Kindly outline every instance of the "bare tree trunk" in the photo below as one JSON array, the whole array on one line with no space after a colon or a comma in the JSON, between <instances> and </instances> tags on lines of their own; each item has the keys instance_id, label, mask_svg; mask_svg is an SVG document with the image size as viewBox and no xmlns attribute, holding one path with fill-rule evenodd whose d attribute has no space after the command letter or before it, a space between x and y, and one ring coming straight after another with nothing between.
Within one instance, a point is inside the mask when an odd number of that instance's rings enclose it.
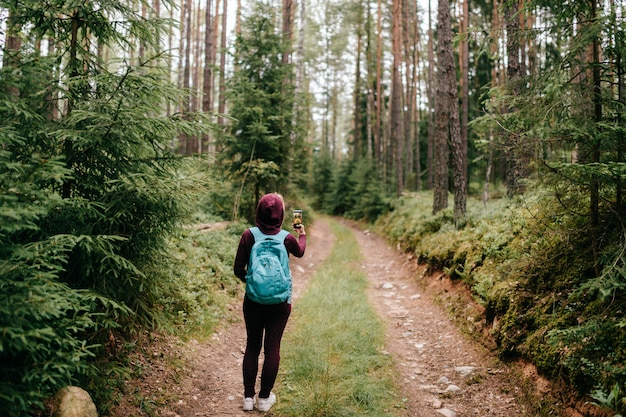
<instances>
[{"instance_id":1,"label":"bare tree trunk","mask_svg":"<svg viewBox=\"0 0 626 417\"><path fill-rule=\"evenodd\" d=\"M138 57L139 61L143 61L145 58L145 42L141 40L139 42L139 48ZM141 16L144 21L147 17L147 5L144 1L141 4Z\"/></svg>"},{"instance_id":2,"label":"bare tree trunk","mask_svg":"<svg viewBox=\"0 0 626 417\"><path fill-rule=\"evenodd\" d=\"M180 11L181 30L179 41L179 48L180 58L178 61L178 86L183 89L189 87L189 79L188 64L186 60L188 56L186 53L188 33L190 29L188 19L189 12L187 7L190 7L191 0L183 0ZM187 151L187 138L185 134L181 133L178 146L178 152L185 155ZM179 104L179 111L184 114L188 111L188 98L187 94Z\"/></svg>"},{"instance_id":3,"label":"bare tree trunk","mask_svg":"<svg viewBox=\"0 0 626 417\"><path fill-rule=\"evenodd\" d=\"M227 10L228 0L223 0L222 23L222 29L220 45L220 69L219 73L220 75L219 90L218 113L218 126L224 126L224 116L226 109L226 98L225 94L226 90L226 60L227 20Z\"/></svg>"},{"instance_id":4,"label":"bare tree trunk","mask_svg":"<svg viewBox=\"0 0 626 417\"><path fill-rule=\"evenodd\" d=\"M12 67L17 67L20 61L21 40L20 35L21 27L19 27L16 17L14 13L10 13L7 19L7 23L5 47L3 53L3 68ZM7 86L6 90L8 94L17 97L20 93L18 88L13 86Z\"/></svg>"},{"instance_id":5,"label":"bare tree trunk","mask_svg":"<svg viewBox=\"0 0 626 417\"><path fill-rule=\"evenodd\" d=\"M200 65L201 49L200 34L201 20L203 16L199 8L194 8L194 24L192 30L192 43L193 53L192 76L191 86L192 90L191 104L190 107L192 112L196 112L199 108L199 94L201 93L200 86Z\"/></svg>"},{"instance_id":6,"label":"bare tree trunk","mask_svg":"<svg viewBox=\"0 0 626 417\"><path fill-rule=\"evenodd\" d=\"M183 80L183 87L186 91L185 95L186 99L183 105L183 112L186 116L191 110L190 82L191 72L191 44L192 37L191 33L192 29L192 0L186 0L185 7L185 29L184 44L185 42L184 53ZM191 139L188 135L184 135L184 155L191 155L193 150L192 147Z\"/></svg>"},{"instance_id":7,"label":"bare tree trunk","mask_svg":"<svg viewBox=\"0 0 626 417\"><path fill-rule=\"evenodd\" d=\"M46 100L48 104L47 107L47 116L49 120L57 120L59 116L59 96L57 92L55 92L56 88L53 88L56 83L52 81L48 87L47 86ZM56 40L53 36L49 36L47 46L48 51L48 55L53 55L55 51L56 45ZM52 70L53 74L52 76L54 80L58 77L59 71L59 66L55 65Z\"/></svg>"},{"instance_id":8,"label":"bare tree trunk","mask_svg":"<svg viewBox=\"0 0 626 417\"><path fill-rule=\"evenodd\" d=\"M373 123L375 116L373 113L375 108L375 75L375 70L372 69L372 63L375 67L376 63L373 61L372 50L372 41L371 36L372 32L371 27L372 18L371 9L371 1L366 2L367 11L366 30L365 28L366 38L366 52L367 74L367 89L366 130L367 136L366 143L367 148L365 154L369 160L373 158L373 134L374 136Z\"/></svg>"},{"instance_id":9,"label":"bare tree trunk","mask_svg":"<svg viewBox=\"0 0 626 417\"><path fill-rule=\"evenodd\" d=\"M527 41L526 14L524 8L524 0L518 0L518 9L519 11L517 15L519 32L518 36L520 48L519 54L520 76L523 76L527 74Z\"/></svg>"},{"instance_id":10,"label":"bare tree trunk","mask_svg":"<svg viewBox=\"0 0 626 417\"><path fill-rule=\"evenodd\" d=\"M448 203L448 175L449 141L451 134L451 120L454 116L452 98L457 95L451 91L450 78L454 72L454 59L452 51L452 36L451 32L449 0L439 0L437 24L438 39L437 46L437 92L435 112L436 129L435 134L435 158L433 214L447 207Z\"/></svg>"},{"instance_id":11,"label":"bare tree trunk","mask_svg":"<svg viewBox=\"0 0 626 417\"><path fill-rule=\"evenodd\" d=\"M409 21L417 17L415 11L410 10L410 5L413 0L401 0L401 32L402 36L401 53L401 66L403 67L405 77L402 92L403 124L403 147L405 151L405 155L403 167L404 186L407 187L408 174L412 172L413 161L412 126L413 108L414 100L410 97L413 94L411 78L412 74L412 46L410 42L410 38L412 34L409 25Z\"/></svg>"},{"instance_id":12,"label":"bare tree trunk","mask_svg":"<svg viewBox=\"0 0 626 417\"><path fill-rule=\"evenodd\" d=\"M326 62L324 73L324 78L325 102L324 113L322 123L322 133L323 149L328 150L331 155L335 152L331 147L330 138L329 119L330 115L331 101L330 69L330 30L328 26L326 26L325 40L326 46L324 54L324 58Z\"/></svg>"},{"instance_id":13,"label":"bare tree trunk","mask_svg":"<svg viewBox=\"0 0 626 417\"><path fill-rule=\"evenodd\" d=\"M303 64L304 54L304 31L306 20L306 0L301 0L300 5L300 12L298 42L296 52L296 75L294 91L293 111L292 122L292 128L290 134L290 141L293 146L296 139L296 130L298 119L299 99L304 68Z\"/></svg>"},{"instance_id":14,"label":"bare tree trunk","mask_svg":"<svg viewBox=\"0 0 626 417\"><path fill-rule=\"evenodd\" d=\"M390 120L390 140L395 152L396 183L396 191L399 196L402 192L404 187L403 180L403 167L402 158L404 149L404 145L402 106L402 83L400 69L402 58L401 42L402 38L402 28L401 24L402 14L402 0L393 0L392 25L392 50L393 54L392 75L392 88Z\"/></svg>"},{"instance_id":15,"label":"bare tree trunk","mask_svg":"<svg viewBox=\"0 0 626 417\"><path fill-rule=\"evenodd\" d=\"M596 174L593 174L591 179L590 194L591 229L592 233L595 272L596 277L600 276L601 271L599 247L600 243L600 222L599 207L600 199L599 180ZM594 34L592 41L592 62L590 63L592 67L593 87L594 119L597 126L602 122L603 118L602 96L601 75L600 68L601 64L600 59L600 39ZM601 158L601 139L597 138L591 138L592 142L591 159L591 163L599 163ZM598 16L598 5L597 0L591 0L591 18L592 24L595 24Z\"/></svg>"},{"instance_id":16,"label":"bare tree trunk","mask_svg":"<svg viewBox=\"0 0 626 417\"><path fill-rule=\"evenodd\" d=\"M622 106L617 113L617 126L623 126L624 119L623 114L623 108L626 107L626 88L624 84L624 70L623 66L622 55L618 53L616 57L617 87L617 93L618 101ZM626 144L626 136L624 133L623 129L618 131L617 144L617 155L616 160L619 164L625 162ZM624 184L619 176L616 183L616 210L618 213L622 212L623 206L623 191ZM624 41L622 36L616 36L616 50L622 51L624 47ZM615 31L616 33L618 29L614 20Z\"/></svg>"},{"instance_id":17,"label":"bare tree trunk","mask_svg":"<svg viewBox=\"0 0 626 417\"><path fill-rule=\"evenodd\" d=\"M174 25L170 25L168 32L168 41L167 45L169 50L174 50ZM173 70L172 59L171 54L167 59L167 66L169 74L169 80L173 83L173 74L174 76ZM172 110L171 105L169 100L167 100L166 109L166 115L172 115ZM173 8L169 8L169 18L173 20L174 12ZM175 141L172 139L171 146L172 151L175 151ZM180 74L180 72L177 73Z\"/></svg>"},{"instance_id":18,"label":"bare tree trunk","mask_svg":"<svg viewBox=\"0 0 626 417\"><path fill-rule=\"evenodd\" d=\"M205 29L204 36L205 34L204 43L205 43L204 52L203 82L202 111L206 113L213 113L213 78L214 80L212 60L214 46L213 41L213 35L212 28L213 24L212 7L212 0L206 0L204 25ZM216 150L211 143L211 136L208 134L203 137L202 150L210 154Z\"/></svg>"},{"instance_id":19,"label":"bare tree trunk","mask_svg":"<svg viewBox=\"0 0 626 417\"><path fill-rule=\"evenodd\" d=\"M354 116L353 127L354 135L353 133L354 153L353 158L357 160L362 157L363 149L361 130L361 119L362 115L361 110L361 67L361 55L363 31L362 11L362 7L359 7L359 14L357 26L357 41L356 54L355 77L355 81L353 97L354 108L353 112Z\"/></svg>"},{"instance_id":20,"label":"bare tree trunk","mask_svg":"<svg viewBox=\"0 0 626 417\"><path fill-rule=\"evenodd\" d=\"M489 199L489 186L491 179L493 169L494 143L494 128L490 127L489 135L488 154L487 165L485 175L485 184L483 190L483 204L486 206ZM491 36L492 40L490 46L490 51L493 57L497 57L498 50L497 46L498 38L497 34L500 32L499 25L499 21L498 8L499 10L498 0L493 0L493 4ZM493 64L491 70L491 87L494 88L498 85L498 78L497 63Z\"/></svg>"},{"instance_id":21,"label":"bare tree trunk","mask_svg":"<svg viewBox=\"0 0 626 417\"><path fill-rule=\"evenodd\" d=\"M408 12L411 17L407 25L410 52L408 59L410 63L410 77L407 70L407 92L407 112L409 113L408 142L411 156L410 159L411 163L407 165L407 171L415 174L415 190L421 190L420 138L419 131L419 125L420 115L418 105L419 80L418 71L420 62L419 58L420 54L420 42L418 5L417 1L407 0L410 6Z\"/></svg>"},{"instance_id":22,"label":"bare tree trunk","mask_svg":"<svg viewBox=\"0 0 626 417\"><path fill-rule=\"evenodd\" d=\"M469 0L463 0L463 9L462 18L460 22L460 45L459 62L461 69L461 78L460 82L461 88L461 120L460 124L461 134L461 142L464 165L463 170L466 179L468 171L467 162L468 143L469 103L469 16Z\"/></svg>"},{"instance_id":23,"label":"bare tree trunk","mask_svg":"<svg viewBox=\"0 0 626 417\"><path fill-rule=\"evenodd\" d=\"M291 60L293 33L294 2L294 0L283 0L282 29L283 39L288 44L283 53L282 62L287 65Z\"/></svg>"},{"instance_id":24,"label":"bare tree trunk","mask_svg":"<svg viewBox=\"0 0 626 417\"><path fill-rule=\"evenodd\" d=\"M519 96L519 80L521 76L521 71L519 58L520 50L519 34L518 0L506 0L504 4L504 16L506 25L507 73L507 81L510 87L510 94L514 97ZM506 175L507 183L507 194L509 197L521 193L522 189L520 181L522 178L522 155L517 138L516 132L509 132L507 135L507 142L505 146L507 169ZM516 110L511 107L506 112L512 112Z\"/></svg>"},{"instance_id":25,"label":"bare tree trunk","mask_svg":"<svg viewBox=\"0 0 626 417\"><path fill-rule=\"evenodd\" d=\"M383 112L382 108L383 104L382 95L382 19L382 0L378 0L377 5L377 36L376 71L376 100L375 119L374 142L374 157L379 168L382 167L382 159L381 155L382 141L382 118Z\"/></svg>"},{"instance_id":26,"label":"bare tree trunk","mask_svg":"<svg viewBox=\"0 0 626 417\"><path fill-rule=\"evenodd\" d=\"M336 76L333 76L332 84L331 105L331 116L330 137L332 153L332 159L339 159L341 154L338 152L337 133L337 122L339 109L338 102L338 90Z\"/></svg>"},{"instance_id":27,"label":"bare tree trunk","mask_svg":"<svg viewBox=\"0 0 626 417\"><path fill-rule=\"evenodd\" d=\"M214 15L212 23L213 24L212 31L212 43L213 45L211 58L210 63L213 69L213 83L212 81L213 89L213 93L214 97L216 96L215 77L215 73L217 65L217 54L219 34L219 30L220 22L219 18L220 14L220 6L221 8L220 0L215 0L215 8Z\"/></svg>"},{"instance_id":28,"label":"bare tree trunk","mask_svg":"<svg viewBox=\"0 0 626 417\"><path fill-rule=\"evenodd\" d=\"M434 57L434 36L432 24L432 18L431 1L429 0L428 7L428 63L429 61L428 70L427 94L428 104L428 127L427 150L427 187L429 190L434 188L434 170L435 126L435 119L434 119L436 104L434 69L436 64Z\"/></svg>"},{"instance_id":29,"label":"bare tree trunk","mask_svg":"<svg viewBox=\"0 0 626 417\"><path fill-rule=\"evenodd\" d=\"M304 38L305 34L306 14L306 0L301 0L300 5L300 12L298 41L296 53L296 76L295 89L294 93L297 97L301 89L301 85L304 75L304 67L303 63L304 55ZM294 110L296 110L295 103L294 105Z\"/></svg>"},{"instance_id":30,"label":"bare tree trunk","mask_svg":"<svg viewBox=\"0 0 626 417\"><path fill-rule=\"evenodd\" d=\"M460 126L458 91L456 75L456 69L451 41L452 31L450 21L448 0L440 0L439 10L440 10L438 26L439 32L445 34L445 45L449 41L451 43L438 51L444 55L438 55L444 62L440 64L440 68L444 68L444 72L447 83L447 101L449 104L449 122L450 142L452 153L452 161L454 169L453 181L454 187L454 213L455 225L459 226L463 221L466 211L467 187L467 180L465 172L466 166L466 157L464 152ZM447 14L448 18L441 21L441 17ZM448 7L447 13L443 8Z\"/></svg>"},{"instance_id":31,"label":"bare tree trunk","mask_svg":"<svg viewBox=\"0 0 626 417\"><path fill-rule=\"evenodd\" d=\"M80 43L79 34L82 28L82 18L75 12L71 19L72 23L70 35L70 39L69 58L67 66L70 78L77 78L79 74L78 52ZM63 154L65 158L65 165L68 170L72 170L74 163L74 152L73 141L66 137L63 143ZM78 92L69 86L66 111L66 116L69 116L73 111L77 98ZM66 180L62 186L62 198L67 199L72 197L72 192L74 180Z\"/></svg>"},{"instance_id":32,"label":"bare tree trunk","mask_svg":"<svg viewBox=\"0 0 626 417\"><path fill-rule=\"evenodd\" d=\"M161 15L161 5L160 0L153 0L152 9L152 14L155 18L160 19ZM160 29L156 29L156 35L159 40L159 46L158 50L162 48L161 39L160 41L161 37L162 34ZM157 66L160 66L161 61L158 57L156 60Z\"/></svg>"},{"instance_id":33,"label":"bare tree trunk","mask_svg":"<svg viewBox=\"0 0 626 417\"><path fill-rule=\"evenodd\" d=\"M237 0L236 20L235 27L235 33L238 37L241 33L241 0Z\"/></svg>"}]
</instances>

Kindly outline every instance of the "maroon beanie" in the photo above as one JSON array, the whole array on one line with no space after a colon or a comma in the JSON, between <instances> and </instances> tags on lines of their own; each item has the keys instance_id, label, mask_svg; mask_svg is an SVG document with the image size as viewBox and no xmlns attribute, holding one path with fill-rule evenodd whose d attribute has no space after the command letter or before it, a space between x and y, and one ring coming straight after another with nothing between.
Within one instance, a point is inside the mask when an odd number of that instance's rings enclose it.
<instances>
[{"instance_id":1,"label":"maroon beanie","mask_svg":"<svg viewBox=\"0 0 626 417\"><path fill-rule=\"evenodd\" d=\"M258 226L263 233L272 235L278 233L281 229L284 217L284 202L281 196L276 193L263 195L258 204L256 214L256 226Z\"/></svg>"}]
</instances>

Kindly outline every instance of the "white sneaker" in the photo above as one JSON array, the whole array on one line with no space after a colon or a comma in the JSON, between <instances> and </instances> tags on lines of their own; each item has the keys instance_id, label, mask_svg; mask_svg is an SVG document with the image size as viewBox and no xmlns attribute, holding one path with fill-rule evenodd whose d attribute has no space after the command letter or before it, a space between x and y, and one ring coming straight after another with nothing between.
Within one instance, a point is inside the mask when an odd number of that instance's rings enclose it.
<instances>
[{"instance_id":1,"label":"white sneaker","mask_svg":"<svg viewBox=\"0 0 626 417\"><path fill-rule=\"evenodd\" d=\"M246 411L251 411L254 409L255 403L255 398L253 397L248 397L243 399L243 410Z\"/></svg>"},{"instance_id":2,"label":"white sneaker","mask_svg":"<svg viewBox=\"0 0 626 417\"><path fill-rule=\"evenodd\" d=\"M276 398L275 393L271 392L268 398L258 398L258 405L257 407L259 411L264 412L268 411L275 403L276 402Z\"/></svg>"}]
</instances>

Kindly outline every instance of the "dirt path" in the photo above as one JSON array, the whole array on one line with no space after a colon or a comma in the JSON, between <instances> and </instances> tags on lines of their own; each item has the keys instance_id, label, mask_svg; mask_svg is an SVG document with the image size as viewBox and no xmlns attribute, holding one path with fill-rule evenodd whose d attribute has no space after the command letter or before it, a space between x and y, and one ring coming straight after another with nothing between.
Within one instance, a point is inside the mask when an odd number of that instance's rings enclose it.
<instances>
[{"instance_id":1,"label":"dirt path","mask_svg":"<svg viewBox=\"0 0 626 417\"><path fill-rule=\"evenodd\" d=\"M524 409L515 399L516 386L505 369L498 366L492 358L458 331L429 293L419 286L415 278L418 273L415 263L389 246L381 237L353 228L363 255L363 268L369 272L370 285L369 298L387 327L387 351L393 356L397 364L398 382L407 407L406 416L425 417L479 416L484 417L524 416ZM218 331L208 343L190 342L187 352L179 352L180 357L191 361L187 371L175 377L162 370L146 375L146 385L158 391L164 390L163 396L172 399L166 408L158 411L159 416L185 417L206 416L248 416L261 414L241 411L242 389L241 365L245 343L245 333L240 304L233 306L235 320ZM309 237L306 255L301 259L291 259L294 282L294 297L296 302L316 268L329 256L335 240L326 221L320 220L307 231ZM131 411L127 406L112 412L112 416L146 415L137 409Z\"/></svg>"},{"instance_id":2,"label":"dirt path","mask_svg":"<svg viewBox=\"0 0 626 417\"><path fill-rule=\"evenodd\" d=\"M177 353L189 360L188 372L174 380L166 375L161 375L164 386L176 400L170 401L167 408L159 411L158 416L185 417L210 416L223 416L248 417L262 414L255 412L242 412L243 393L241 364L245 347L245 328L240 303L232 306L234 321L216 332L209 343L192 342L189 346L190 351ZM302 259L290 258L293 280L293 295L296 300L305 288L308 280L314 273L315 269L325 261L332 251L334 238L326 222L321 221L307 230L307 251ZM129 417L128 409L121 413L115 413L116 417ZM289 332L290 323L285 332Z\"/></svg>"},{"instance_id":3,"label":"dirt path","mask_svg":"<svg viewBox=\"0 0 626 417\"><path fill-rule=\"evenodd\" d=\"M434 298L447 284L438 277L424 277L420 286L416 278L423 270L418 270L416 262L395 250L381 237L367 232L355 231L363 257L363 266L368 272L370 283L369 297L386 326L386 348L396 361L407 409L406 415L415 417L446 416L507 417L529 415L524 413L524 407L517 402L515 395L519 390L507 368L503 367L481 347L460 332Z\"/></svg>"}]
</instances>

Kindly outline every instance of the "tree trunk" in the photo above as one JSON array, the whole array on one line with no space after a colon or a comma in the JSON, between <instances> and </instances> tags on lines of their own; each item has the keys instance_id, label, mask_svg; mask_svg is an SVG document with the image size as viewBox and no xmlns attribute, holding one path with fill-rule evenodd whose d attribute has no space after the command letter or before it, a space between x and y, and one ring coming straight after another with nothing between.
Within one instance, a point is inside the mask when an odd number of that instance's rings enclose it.
<instances>
[{"instance_id":1,"label":"tree trunk","mask_svg":"<svg viewBox=\"0 0 626 417\"><path fill-rule=\"evenodd\" d=\"M461 121L460 123L462 152L464 164L463 168L464 177L467 178L468 173L467 158L469 134L468 130L469 116L469 26L469 0L463 0L463 9L462 18L460 22L460 48L459 61L461 72L461 78L460 82L461 88Z\"/></svg>"},{"instance_id":2,"label":"tree trunk","mask_svg":"<svg viewBox=\"0 0 626 417\"><path fill-rule=\"evenodd\" d=\"M324 113L322 123L322 136L323 148L329 151L329 153L332 157L334 151L331 147L330 139L329 124L331 101L330 69L330 29L326 26L325 40L326 44L324 55L326 65L324 71Z\"/></svg>"},{"instance_id":3,"label":"tree trunk","mask_svg":"<svg viewBox=\"0 0 626 417\"><path fill-rule=\"evenodd\" d=\"M11 11L7 19L7 23L5 47L3 53L3 68L12 67L18 67L20 60L21 40L20 35L21 29L18 25L16 17ZM19 96L20 93L18 88L14 86L5 87L7 93L15 97Z\"/></svg>"},{"instance_id":4,"label":"tree trunk","mask_svg":"<svg viewBox=\"0 0 626 417\"><path fill-rule=\"evenodd\" d=\"M396 185L396 191L399 196L403 190L403 166L402 159L404 148L403 122L402 109L402 83L400 69L402 58L401 42L402 38L401 22L402 16L402 0L393 0L392 25L392 50L393 54L392 79L392 86L390 130L390 139L395 151Z\"/></svg>"},{"instance_id":5,"label":"tree trunk","mask_svg":"<svg viewBox=\"0 0 626 417\"><path fill-rule=\"evenodd\" d=\"M520 49L519 32L518 4L518 0L506 0L504 3L504 16L506 27L507 72L507 82L509 86L509 93L512 97L516 97L520 94L519 87L519 80L521 76L520 59L519 61ZM510 198L515 195L521 194L523 190L521 180L523 177L523 165L521 143L517 140L517 132L509 131L506 139L505 150L507 167L506 172L507 190L507 194ZM508 113L515 112L514 108L510 106L507 110Z\"/></svg>"},{"instance_id":6,"label":"tree trunk","mask_svg":"<svg viewBox=\"0 0 626 417\"><path fill-rule=\"evenodd\" d=\"M217 66L217 54L219 34L220 20L219 21L220 11L220 6L221 8L220 0L215 0L215 8L213 20L213 26L211 31L213 48L212 49L212 53L210 63L213 69L213 88L214 102L215 100L216 93L215 78L215 74Z\"/></svg>"},{"instance_id":7,"label":"tree trunk","mask_svg":"<svg viewBox=\"0 0 626 417\"><path fill-rule=\"evenodd\" d=\"M141 63L145 58L145 41L141 40L139 42L139 47L138 58L140 62ZM147 17L147 5L144 1L141 4L141 16L144 21Z\"/></svg>"},{"instance_id":8,"label":"tree trunk","mask_svg":"<svg viewBox=\"0 0 626 417\"><path fill-rule=\"evenodd\" d=\"M47 107L47 116L49 120L58 120L59 114L59 97L58 92L55 92L56 88L54 88L55 84L51 82L47 89L46 97ZM48 36L48 54L53 55L56 47L55 40L54 36ZM55 65L52 71L54 79L57 79L60 70L58 65Z\"/></svg>"},{"instance_id":9,"label":"tree trunk","mask_svg":"<svg viewBox=\"0 0 626 417\"><path fill-rule=\"evenodd\" d=\"M161 17L161 5L160 0L153 0L152 7L152 11L153 15L156 19L160 19ZM163 48L162 47L161 40L161 36L162 34L160 29L156 29L156 35L159 40L159 49ZM156 62L157 66L160 66L161 62L162 61L158 58L157 57Z\"/></svg>"},{"instance_id":10,"label":"tree trunk","mask_svg":"<svg viewBox=\"0 0 626 417\"><path fill-rule=\"evenodd\" d=\"M222 21L222 30L220 44L220 70L219 72L220 76L219 89L218 112L218 126L224 126L224 119L223 114L225 114L226 108L226 98L225 94L226 90L226 56L227 52L226 48L227 32L227 10L228 0L223 0Z\"/></svg>"},{"instance_id":11,"label":"tree trunk","mask_svg":"<svg viewBox=\"0 0 626 417\"><path fill-rule=\"evenodd\" d=\"M287 65L291 60L293 33L294 2L294 0L283 0L282 25L282 33L284 41L288 46L284 49L283 53L282 62Z\"/></svg>"},{"instance_id":12,"label":"tree trunk","mask_svg":"<svg viewBox=\"0 0 626 417\"><path fill-rule=\"evenodd\" d=\"M205 19L204 23L205 27L204 40L205 45L204 52L203 82L202 111L206 113L213 113L213 78L214 80L212 60L214 46L213 41L213 36L212 28L213 24L212 9L212 0L206 0L205 11ZM202 152L206 151L209 154L214 151L213 147L211 144L211 136L207 134L203 137Z\"/></svg>"},{"instance_id":13,"label":"tree trunk","mask_svg":"<svg viewBox=\"0 0 626 417\"><path fill-rule=\"evenodd\" d=\"M200 89L200 77L201 55L201 49L202 47L200 37L200 29L202 25L201 21L204 16L198 7L194 12L194 24L192 30L193 65L192 68L192 77L191 86L192 90L191 105L190 107L192 112L197 112L200 107L199 96L202 91Z\"/></svg>"},{"instance_id":14,"label":"tree trunk","mask_svg":"<svg viewBox=\"0 0 626 417\"><path fill-rule=\"evenodd\" d=\"M485 184L483 190L483 203L485 207L489 199L489 185L491 180L494 162L494 127L492 126L489 131L488 153L487 164L485 175ZM493 0L490 51L495 60L498 53L497 43L499 39L497 35L500 31L499 26L498 8L499 10L498 0ZM491 88L495 88L498 84L498 78L497 63L494 63L491 68Z\"/></svg>"},{"instance_id":15,"label":"tree trunk","mask_svg":"<svg viewBox=\"0 0 626 417\"><path fill-rule=\"evenodd\" d=\"M436 64L434 57L434 36L432 24L432 18L431 1L429 0L428 7L428 77L427 88L428 110L428 127L427 150L427 189L432 190L434 187L434 161L435 121L434 117L436 104L434 69Z\"/></svg>"},{"instance_id":16,"label":"tree trunk","mask_svg":"<svg viewBox=\"0 0 626 417\"><path fill-rule=\"evenodd\" d=\"M448 19L440 23L440 33L445 33L445 40L446 44L450 39L450 45L439 51L444 53L444 60L445 75L447 82L447 101L449 104L449 120L450 142L452 153L452 161L454 169L453 181L454 187L454 215L455 225L459 226L463 221L466 211L467 185L467 179L465 171L466 167L466 155L461 134L459 114L458 85L456 77L456 69L453 51L451 43L452 32L449 15L449 2L446 6L447 0L440 0L440 4L444 3L444 7L448 7ZM440 6L440 10L445 13Z\"/></svg>"},{"instance_id":17,"label":"tree trunk","mask_svg":"<svg viewBox=\"0 0 626 417\"><path fill-rule=\"evenodd\" d=\"M235 27L235 33L238 37L241 33L241 0L237 0L236 20Z\"/></svg>"},{"instance_id":18,"label":"tree trunk","mask_svg":"<svg viewBox=\"0 0 626 417\"><path fill-rule=\"evenodd\" d=\"M73 79L79 77L79 64L78 59L79 39L79 35L82 25L82 19L75 13L72 17L72 25L70 37L70 44L68 68L69 74L69 78ZM74 149L72 140L66 138L63 143L63 154L65 158L65 165L68 170L72 170L74 163ZM68 95L66 113L68 117L73 111L77 98L77 92L71 88L68 88ZM67 199L72 198L72 191L74 180L68 179L63 183L62 190L62 198Z\"/></svg>"},{"instance_id":19,"label":"tree trunk","mask_svg":"<svg viewBox=\"0 0 626 417\"><path fill-rule=\"evenodd\" d=\"M373 122L375 119L374 111L375 107L375 88L376 84L375 75L375 68L376 64L373 60L372 47L372 40L371 36L372 32L371 27L372 16L371 11L371 1L366 1L367 8L366 39L366 51L367 73L367 99L366 122L366 132L367 136L366 143L367 148L365 154L368 159L373 159L373 134L374 136Z\"/></svg>"},{"instance_id":20,"label":"tree trunk","mask_svg":"<svg viewBox=\"0 0 626 417\"><path fill-rule=\"evenodd\" d=\"M412 88L412 46L410 42L410 38L412 34L409 28L409 21L414 19L418 16L414 11L410 10L410 4L413 0L401 0L401 18L402 16L401 27L402 40L401 49L401 64L405 76L404 81L404 86L402 90L403 116L403 146L405 153L404 164L402 168L405 188L407 186L408 174L412 172L413 161L412 126L413 106L414 100L410 97L413 93Z\"/></svg>"},{"instance_id":21,"label":"tree trunk","mask_svg":"<svg viewBox=\"0 0 626 417\"><path fill-rule=\"evenodd\" d=\"M168 36L167 42L168 50L173 50L174 46L174 25L169 25ZM173 69L172 57L170 54L167 59L167 65L170 82L173 80ZM169 100L167 100L166 109L166 115L168 116L172 114L172 107ZM174 12L173 8L169 8L169 16L170 20L174 18ZM171 146L172 151L175 151L175 141L173 139L170 146ZM180 74L180 72L177 73Z\"/></svg>"},{"instance_id":22,"label":"tree trunk","mask_svg":"<svg viewBox=\"0 0 626 417\"><path fill-rule=\"evenodd\" d=\"M419 125L420 121L419 98L420 86L419 79L420 51L420 22L417 7L417 2L412 2L413 8L411 12L413 17L411 28L412 65L410 86L411 114L411 126L410 130L411 142L414 148L413 155L414 164L411 168L411 172L415 172L415 190L421 190L421 165L420 138Z\"/></svg>"},{"instance_id":23,"label":"tree trunk","mask_svg":"<svg viewBox=\"0 0 626 417\"><path fill-rule=\"evenodd\" d=\"M359 7L359 15L357 25L357 41L356 54L355 77L355 81L353 97L354 108L353 113L354 117L353 128L353 141L354 153L353 158L356 160L362 157L363 151L361 129L361 90L361 53L363 32L362 11L362 7Z\"/></svg>"},{"instance_id":24,"label":"tree trunk","mask_svg":"<svg viewBox=\"0 0 626 417\"><path fill-rule=\"evenodd\" d=\"M377 41L376 64L376 99L375 118L374 141L374 157L379 168L383 166L381 153L382 143L382 117L383 113L382 86L382 35L382 0L377 0Z\"/></svg>"},{"instance_id":25,"label":"tree trunk","mask_svg":"<svg viewBox=\"0 0 626 417\"><path fill-rule=\"evenodd\" d=\"M339 94L337 83L336 76L333 76L332 85L331 92L332 90L331 99L331 114L330 137L332 154L332 159L338 159L340 156L337 140L337 130L339 107L339 102L338 98Z\"/></svg>"},{"instance_id":26,"label":"tree trunk","mask_svg":"<svg viewBox=\"0 0 626 417\"><path fill-rule=\"evenodd\" d=\"M523 76L527 74L527 38L528 29L526 26L527 22L526 17L525 8L524 4L525 0L518 0L518 10L519 12L517 17L519 21L519 36L518 34L520 49L520 76Z\"/></svg>"},{"instance_id":27,"label":"tree trunk","mask_svg":"<svg viewBox=\"0 0 626 417\"><path fill-rule=\"evenodd\" d=\"M624 73L622 55L623 54L619 53L616 56L617 88L618 101L621 105L617 112L617 121L618 126L623 126L624 121L623 110L626 106L626 94L624 83ZM617 136L617 154L616 161L619 163L625 163L626 143L626 136L623 129L619 129ZM616 184L616 211L621 214L623 207L623 191L624 184L620 177L618 176ZM624 51L624 41L622 36L616 36L616 51ZM618 29L616 25L615 31L617 34Z\"/></svg>"},{"instance_id":28,"label":"tree trunk","mask_svg":"<svg viewBox=\"0 0 626 417\"><path fill-rule=\"evenodd\" d=\"M306 17L306 0L301 0L300 5L300 14L299 23L298 42L296 52L295 73L296 77L295 79L293 107L290 136L290 145L289 172L292 172L293 168L293 162L295 145L297 138L298 110L300 106L299 99L304 68L303 66L304 40L304 32Z\"/></svg>"},{"instance_id":29,"label":"tree trunk","mask_svg":"<svg viewBox=\"0 0 626 417\"><path fill-rule=\"evenodd\" d=\"M599 180L596 174L593 174L591 179L590 192L591 229L592 233L593 243L594 262L596 277L599 277L601 272L600 259L600 227L599 204L600 201ZM600 40L595 33L592 38L592 62L590 63L592 67L593 87L594 120L597 127L603 122L602 94L601 77L600 67L602 64L600 61ZM601 159L601 138L590 138L592 141L591 162L595 164L599 163ZM591 0L591 23L595 24L597 17L597 0Z\"/></svg>"},{"instance_id":30,"label":"tree trunk","mask_svg":"<svg viewBox=\"0 0 626 417\"><path fill-rule=\"evenodd\" d=\"M439 0L439 4L437 16L437 96L435 100L435 119L436 127L434 145L435 145L434 176L433 215L448 206L448 161L450 153L448 143L450 132L450 121L452 110L450 101L449 82L448 73L454 69L454 63L452 55L452 30L450 26L450 5L448 0Z\"/></svg>"},{"instance_id":31,"label":"tree trunk","mask_svg":"<svg viewBox=\"0 0 626 417\"><path fill-rule=\"evenodd\" d=\"M181 111L185 117L190 111L190 102L191 100L188 92L190 87L190 77L191 65L190 61L191 57L191 6L192 0L185 0L182 10L183 32L181 36L181 42L183 53L181 61L182 69L182 74L181 87L186 90L184 101L181 104ZM180 149L182 154L187 155L191 155L191 146L189 136L183 133L180 139Z\"/></svg>"},{"instance_id":32,"label":"tree trunk","mask_svg":"<svg viewBox=\"0 0 626 417\"><path fill-rule=\"evenodd\" d=\"M420 23L418 11L418 2L412 2L413 8L411 12L414 17L412 20L411 30L412 36L411 35L412 52L411 56L412 64L410 87L411 92L410 96L411 104L411 142L414 148L413 154L414 164L410 172L415 172L415 190L418 191L422 189L421 176L420 128L419 127L421 117L421 113L419 104L420 100L420 82L419 77L420 55Z\"/></svg>"}]
</instances>

